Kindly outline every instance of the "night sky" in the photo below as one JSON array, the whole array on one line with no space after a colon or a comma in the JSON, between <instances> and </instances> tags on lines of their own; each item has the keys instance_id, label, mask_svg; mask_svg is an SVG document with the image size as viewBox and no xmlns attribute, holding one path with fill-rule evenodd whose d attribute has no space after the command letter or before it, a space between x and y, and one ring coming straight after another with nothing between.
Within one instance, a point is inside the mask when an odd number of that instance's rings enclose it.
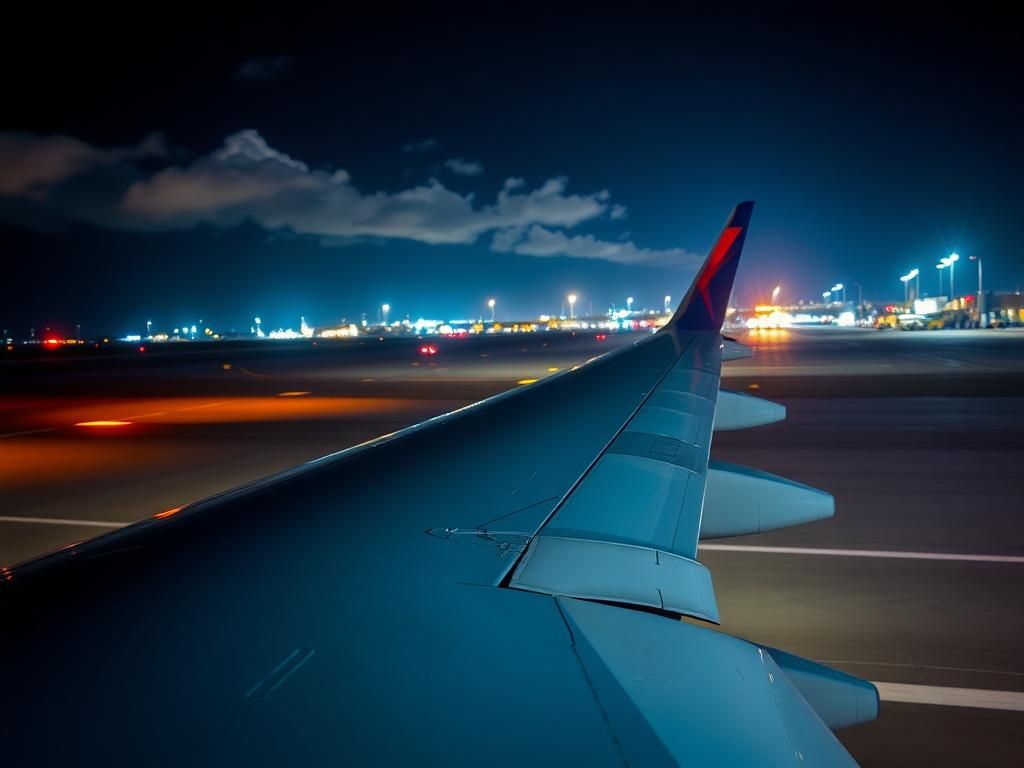
<instances>
[{"instance_id":1,"label":"night sky","mask_svg":"<svg viewBox=\"0 0 1024 768\"><path fill-rule=\"evenodd\" d=\"M816 296L836 282L862 283L866 300L903 296L899 275L919 266L923 293L938 292L937 260L956 249L958 293L978 287L968 253L984 257L986 288L1014 291L1024 280L1020 241L1024 43L1016 21L972 4L959 13L935 10L867 13L859 3L824 11L777 4L757 10L674 9L670 15L627 4L606 15L582 5L554 13L509 4L480 9L311 13L280 5L274 17L254 17L253 8L217 16L171 11L134 15L58 12L10 17L3 51L3 110L0 116L0 327L19 337L31 326L118 333L202 322L220 329L247 328L257 313L268 327L374 318L381 302L390 302L393 318L486 316L486 298L497 298L499 319L557 312L569 291L597 313L634 295L636 306L659 307L666 292L678 300L736 201L757 200L735 298L744 305L765 297L781 282L783 301Z\"/></svg>"}]
</instances>

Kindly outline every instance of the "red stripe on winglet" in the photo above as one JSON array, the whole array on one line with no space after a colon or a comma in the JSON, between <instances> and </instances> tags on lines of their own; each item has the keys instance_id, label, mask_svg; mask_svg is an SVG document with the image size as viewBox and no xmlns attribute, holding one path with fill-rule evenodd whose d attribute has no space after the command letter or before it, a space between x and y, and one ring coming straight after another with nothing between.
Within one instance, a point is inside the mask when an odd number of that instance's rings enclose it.
<instances>
[{"instance_id":1,"label":"red stripe on winglet","mask_svg":"<svg viewBox=\"0 0 1024 768\"><path fill-rule=\"evenodd\" d=\"M743 227L726 227L710 254L706 268L698 280L697 287L702 296L710 318L715 319L716 315L714 311L713 304L709 291L711 282L724 263L731 247L741 232Z\"/></svg>"}]
</instances>

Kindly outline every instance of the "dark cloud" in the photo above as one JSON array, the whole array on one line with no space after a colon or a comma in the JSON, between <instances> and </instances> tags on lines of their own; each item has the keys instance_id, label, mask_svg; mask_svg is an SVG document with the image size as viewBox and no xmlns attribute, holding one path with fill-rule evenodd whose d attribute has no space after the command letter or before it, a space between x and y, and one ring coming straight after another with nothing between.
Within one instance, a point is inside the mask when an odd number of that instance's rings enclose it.
<instances>
[{"instance_id":1,"label":"dark cloud","mask_svg":"<svg viewBox=\"0 0 1024 768\"><path fill-rule=\"evenodd\" d=\"M447 160L444 164L445 168L456 175L467 176L477 176L483 174L483 167L481 163L474 161L468 161L458 157Z\"/></svg>"},{"instance_id":2,"label":"dark cloud","mask_svg":"<svg viewBox=\"0 0 1024 768\"><path fill-rule=\"evenodd\" d=\"M26 133L0 132L0 196L37 198L45 196L47 190L62 183L75 176L96 168L151 156L162 156L167 152L163 139L159 134L151 134L135 146L105 149L92 146L78 139L65 135L38 136Z\"/></svg>"},{"instance_id":3,"label":"dark cloud","mask_svg":"<svg viewBox=\"0 0 1024 768\"><path fill-rule=\"evenodd\" d=\"M432 138L428 138L417 142L411 142L407 143L402 146L402 152L409 154L417 154L427 152L437 147L439 142Z\"/></svg>"},{"instance_id":4,"label":"dark cloud","mask_svg":"<svg viewBox=\"0 0 1024 768\"><path fill-rule=\"evenodd\" d=\"M292 59L288 56L281 55L277 56L251 57L242 62L235 74L236 79L242 81L264 81L276 79L286 73L292 67Z\"/></svg>"}]
</instances>

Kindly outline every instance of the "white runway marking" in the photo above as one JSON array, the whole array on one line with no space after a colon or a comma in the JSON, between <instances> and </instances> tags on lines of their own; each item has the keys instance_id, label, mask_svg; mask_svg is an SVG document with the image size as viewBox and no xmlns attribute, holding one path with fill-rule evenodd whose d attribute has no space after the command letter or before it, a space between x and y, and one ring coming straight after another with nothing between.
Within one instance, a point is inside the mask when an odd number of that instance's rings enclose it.
<instances>
[{"instance_id":1,"label":"white runway marking","mask_svg":"<svg viewBox=\"0 0 1024 768\"><path fill-rule=\"evenodd\" d=\"M222 405L227 404L228 401L221 401L217 402L210 403L194 406L178 409L180 411L186 411L214 407Z\"/></svg>"},{"instance_id":2,"label":"white runway marking","mask_svg":"<svg viewBox=\"0 0 1024 768\"><path fill-rule=\"evenodd\" d=\"M130 523L85 520L30 517L8 516L0 516L0 522L18 523L64 525L109 528L117 528L124 527Z\"/></svg>"},{"instance_id":3,"label":"white runway marking","mask_svg":"<svg viewBox=\"0 0 1024 768\"><path fill-rule=\"evenodd\" d=\"M705 551L746 552L772 554L815 555L827 556L926 560L1024 564L1024 556L953 553L898 551L773 546L717 544L702 544L698 548Z\"/></svg>"},{"instance_id":4,"label":"white runway marking","mask_svg":"<svg viewBox=\"0 0 1024 768\"><path fill-rule=\"evenodd\" d=\"M831 666L857 665L875 667L887 667L911 669L917 669L971 673L990 675L997 675L1020 677L1024 677L1024 672L994 670L981 668L920 664L899 663L893 662L875 662L844 660L819 660L819 663Z\"/></svg>"},{"instance_id":5,"label":"white runway marking","mask_svg":"<svg viewBox=\"0 0 1024 768\"><path fill-rule=\"evenodd\" d=\"M964 363L954 359L923 353L908 352L900 354L905 357L920 360L927 362L936 363L950 367L964 367Z\"/></svg>"},{"instance_id":6,"label":"white runway marking","mask_svg":"<svg viewBox=\"0 0 1024 768\"><path fill-rule=\"evenodd\" d=\"M53 431L56 431L55 428L44 428L40 429L30 430L0 435L0 439L35 434Z\"/></svg>"},{"instance_id":7,"label":"white runway marking","mask_svg":"<svg viewBox=\"0 0 1024 768\"><path fill-rule=\"evenodd\" d=\"M881 682L874 682L882 701L987 709L1014 711L1024 711L1024 693L1020 692L919 685Z\"/></svg>"}]
</instances>

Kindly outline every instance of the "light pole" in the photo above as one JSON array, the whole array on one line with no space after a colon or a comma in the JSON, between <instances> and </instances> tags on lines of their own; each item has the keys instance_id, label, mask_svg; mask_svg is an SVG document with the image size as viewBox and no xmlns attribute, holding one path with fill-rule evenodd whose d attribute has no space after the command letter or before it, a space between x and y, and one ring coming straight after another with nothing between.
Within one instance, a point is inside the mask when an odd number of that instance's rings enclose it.
<instances>
[{"instance_id":1,"label":"light pole","mask_svg":"<svg viewBox=\"0 0 1024 768\"><path fill-rule=\"evenodd\" d=\"M574 310L574 306L577 299L576 294L569 294L567 297L570 307L570 319L575 319Z\"/></svg>"},{"instance_id":2,"label":"light pole","mask_svg":"<svg viewBox=\"0 0 1024 768\"><path fill-rule=\"evenodd\" d=\"M985 299L983 288L982 271L982 259L976 255L972 255L968 258L972 261L977 261L978 269L978 294L977 307L979 327L984 328L986 325L984 314L985 309L984 305Z\"/></svg>"},{"instance_id":3,"label":"light pole","mask_svg":"<svg viewBox=\"0 0 1024 768\"><path fill-rule=\"evenodd\" d=\"M777 285L772 291L771 296L771 301L772 305L776 305L781 292L781 285Z\"/></svg>"},{"instance_id":4,"label":"light pole","mask_svg":"<svg viewBox=\"0 0 1024 768\"><path fill-rule=\"evenodd\" d=\"M381 309L382 309L383 323L384 326L387 326L388 322L388 314L390 310L390 305L387 303L383 303Z\"/></svg>"},{"instance_id":5,"label":"light pole","mask_svg":"<svg viewBox=\"0 0 1024 768\"><path fill-rule=\"evenodd\" d=\"M147 330L147 338L151 338L152 337L151 330L151 321L147 320L146 324Z\"/></svg>"},{"instance_id":6,"label":"light pole","mask_svg":"<svg viewBox=\"0 0 1024 768\"><path fill-rule=\"evenodd\" d=\"M901 276L900 279L904 284L905 290L905 305L909 304L909 281L919 277L919 270L915 268L905 275ZM917 286L919 290L919 282Z\"/></svg>"},{"instance_id":7,"label":"light pole","mask_svg":"<svg viewBox=\"0 0 1024 768\"><path fill-rule=\"evenodd\" d=\"M863 309L862 290L862 285L856 282L852 284L858 288L858 295L857 316L858 320L863 319Z\"/></svg>"},{"instance_id":8,"label":"light pole","mask_svg":"<svg viewBox=\"0 0 1024 768\"><path fill-rule=\"evenodd\" d=\"M831 291L835 292L840 290L842 294L841 302L845 304L845 287L843 283L837 283L832 287Z\"/></svg>"},{"instance_id":9,"label":"light pole","mask_svg":"<svg viewBox=\"0 0 1024 768\"><path fill-rule=\"evenodd\" d=\"M665 314L668 314L670 310L671 296L667 294L664 298L664 310Z\"/></svg>"},{"instance_id":10,"label":"light pole","mask_svg":"<svg viewBox=\"0 0 1024 768\"><path fill-rule=\"evenodd\" d=\"M945 260L949 264L951 277L950 282L950 298L955 300L955 262L959 260L960 256L954 252Z\"/></svg>"},{"instance_id":11,"label":"light pole","mask_svg":"<svg viewBox=\"0 0 1024 768\"><path fill-rule=\"evenodd\" d=\"M490 308L491 314L491 319L492 325L495 321L495 311L496 301L494 298L490 298L487 303L488 307Z\"/></svg>"},{"instance_id":12,"label":"light pole","mask_svg":"<svg viewBox=\"0 0 1024 768\"><path fill-rule=\"evenodd\" d=\"M948 267L949 263L943 258L936 266L939 273L940 282L939 295L940 297L943 296L943 274L942 270Z\"/></svg>"},{"instance_id":13,"label":"light pole","mask_svg":"<svg viewBox=\"0 0 1024 768\"><path fill-rule=\"evenodd\" d=\"M627 298L627 312L631 314L632 310L633 298L632 296L628 297Z\"/></svg>"},{"instance_id":14,"label":"light pole","mask_svg":"<svg viewBox=\"0 0 1024 768\"><path fill-rule=\"evenodd\" d=\"M829 301L832 294L832 292L830 291L826 291L822 293L822 297L825 301L830 303Z\"/></svg>"}]
</instances>

